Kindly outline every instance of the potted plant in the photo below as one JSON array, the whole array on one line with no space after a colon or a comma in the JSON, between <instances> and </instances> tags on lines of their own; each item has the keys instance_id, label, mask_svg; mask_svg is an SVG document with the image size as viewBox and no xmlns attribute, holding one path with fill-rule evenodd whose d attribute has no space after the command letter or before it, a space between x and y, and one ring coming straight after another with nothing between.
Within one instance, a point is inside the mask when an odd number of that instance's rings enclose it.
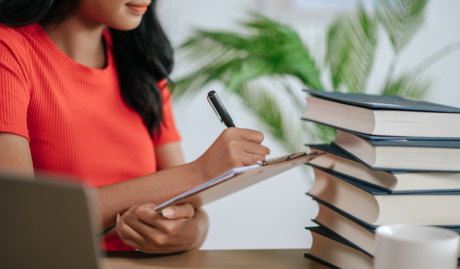
<instances>
[{"instance_id":1,"label":"potted plant","mask_svg":"<svg viewBox=\"0 0 460 269\"><path fill-rule=\"evenodd\" d=\"M423 23L424 11L428 0L376 0L372 10L367 10L363 5L359 5L354 13L338 16L328 28L326 55L312 55L308 45L304 43L295 29L257 13L249 13L250 19L240 23L241 31L235 32L198 30L184 43L180 47L179 52L183 53L198 65L196 71L176 80L171 89L174 97L179 98L196 93L209 83L217 81L223 83L227 92L239 96L241 100L267 127L267 131L285 147L288 152L295 152L302 148L305 141L316 142L330 142L334 137L334 130L320 125L302 123L298 118L291 115L302 115L306 105L298 96L299 89L293 89L291 81L301 82L302 87L319 90L361 93L367 92L367 85L374 62L379 36L379 31L383 30L391 42L393 57L386 73L384 82L379 89L380 94L399 95L412 98L423 99L430 88L430 82L423 73L426 67L457 48L459 44L447 47L434 54L414 70L403 73L395 73L399 58L407 45ZM289 101L290 106L281 100L280 96Z\"/></svg>"}]
</instances>

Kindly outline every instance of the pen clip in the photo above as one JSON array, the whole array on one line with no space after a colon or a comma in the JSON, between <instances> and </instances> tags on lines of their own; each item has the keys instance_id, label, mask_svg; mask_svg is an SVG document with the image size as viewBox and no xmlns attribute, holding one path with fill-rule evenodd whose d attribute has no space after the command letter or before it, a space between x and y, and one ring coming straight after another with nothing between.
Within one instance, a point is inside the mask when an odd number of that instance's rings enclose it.
<instances>
[{"instance_id":1,"label":"pen clip","mask_svg":"<svg viewBox=\"0 0 460 269\"><path fill-rule=\"evenodd\" d=\"M223 120L220 116L216 109L211 101L209 96L207 96L207 100L211 106L215 113L218 119L222 124Z\"/></svg>"}]
</instances>

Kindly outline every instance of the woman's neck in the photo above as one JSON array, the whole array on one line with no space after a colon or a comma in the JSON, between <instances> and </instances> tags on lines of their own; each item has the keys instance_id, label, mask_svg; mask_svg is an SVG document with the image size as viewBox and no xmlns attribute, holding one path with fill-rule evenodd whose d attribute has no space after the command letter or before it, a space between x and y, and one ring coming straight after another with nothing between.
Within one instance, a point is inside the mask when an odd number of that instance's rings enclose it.
<instances>
[{"instance_id":1,"label":"woman's neck","mask_svg":"<svg viewBox=\"0 0 460 269\"><path fill-rule=\"evenodd\" d=\"M60 23L46 23L41 25L44 30L57 47L67 55L79 63L92 68L103 68L106 64L106 57L103 38L102 38L104 27L104 25L91 23L78 13Z\"/></svg>"}]
</instances>

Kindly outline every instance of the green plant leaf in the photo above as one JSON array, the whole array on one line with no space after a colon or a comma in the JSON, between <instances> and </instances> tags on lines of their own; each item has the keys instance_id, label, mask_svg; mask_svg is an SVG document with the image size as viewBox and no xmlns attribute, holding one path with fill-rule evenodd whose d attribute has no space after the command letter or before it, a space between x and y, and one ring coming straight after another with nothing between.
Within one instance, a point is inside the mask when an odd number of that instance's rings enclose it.
<instances>
[{"instance_id":1,"label":"green plant leaf","mask_svg":"<svg viewBox=\"0 0 460 269\"><path fill-rule=\"evenodd\" d=\"M293 150L292 145L301 145L305 138L301 127L294 127L296 122L300 125L299 118L283 117L278 103L278 99L262 91L260 86L255 86L258 79L275 76L282 80L288 77L298 78L307 88L323 89L319 71L314 60L310 55L308 49L302 42L297 32L287 26L269 19L258 14L252 13L251 20L240 23L245 34L226 32L214 32L197 30L191 38L181 45L179 52L182 56L193 62L198 67L195 71L175 81L171 88L172 94L176 98L195 93L208 84L214 81L224 84L226 91L239 95L245 105L257 115L260 121L264 123L274 137L289 150ZM306 108L299 100L287 83L284 87L270 89L277 94L283 94L293 101L293 110L302 111Z\"/></svg>"},{"instance_id":2,"label":"green plant leaf","mask_svg":"<svg viewBox=\"0 0 460 269\"><path fill-rule=\"evenodd\" d=\"M248 81L267 75L289 75L297 78L303 82L306 87L317 89L323 89L319 71L314 60L310 55L308 49L302 42L296 31L289 27L258 14L253 14L250 21L240 23L247 34L223 32L196 31L194 35L181 46L179 51L187 56L199 66L198 70L177 81L172 89L173 95L180 96L189 91L194 91L212 81L220 81L227 85L231 91Z\"/></svg>"},{"instance_id":3,"label":"green plant leaf","mask_svg":"<svg viewBox=\"0 0 460 269\"><path fill-rule=\"evenodd\" d=\"M365 92L366 86L375 55L377 40L377 25L376 20L372 17L367 15L363 6L359 6L358 10L355 14L340 16L331 26L328 32L327 39L327 45L326 64L330 67L332 83L335 91L339 90L341 86L344 86L348 92Z\"/></svg>"},{"instance_id":4,"label":"green plant leaf","mask_svg":"<svg viewBox=\"0 0 460 269\"><path fill-rule=\"evenodd\" d=\"M405 45L410 41L422 24L424 17L424 10L428 0L377 0L377 16L382 24L391 41L394 51L398 54Z\"/></svg>"},{"instance_id":5,"label":"green plant leaf","mask_svg":"<svg viewBox=\"0 0 460 269\"><path fill-rule=\"evenodd\" d=\"M388 82L386 86L382 91L382 95L397 95L410 98L417 99L424 99L426 96L431 85L431 83L428 79L421 76L422 75L411 73L413 74L406 74L399 77L393 80Z\"/></svg>"},{"instance_id":6,"label":"green plant leaf","mask_svg":"<svg viewBox=\"0 0 460 269\"><path fill-rule=\"evenodd\" d=\"M288 152L297 152L304 149L303 143L305 140L303 126L298 118L292 117L295 113L295 109L282 106L276 93L272 93L272 89L269 89L256 82L251 82L253 83L243 85L236 93L240 96L242 103L246 105L258 118L261 123L263 123L268 130L270 134L286 148Z\"/></svg>"},{"instance_id":7,"label":"green plant leaf","mask_svg":"<svg viewBox=\"0 0 460 269\"><path fill-rule=\"evenodd\" d=\"M324 90L316 60L310 55L309 48L302 41L297 32L288 26L272 20L257 13L250 13L250 19L239 23L241 30L236 32L196 30L191 38L182 44L178 51L179 55L193 63L194 71L175 81L171 88L174 97L179 98L196 93L209 83L218 82L225 86L227 92L238 95L245 106L253 112L273 137L290 152L303 148L303 142L331 142L335 137L335 129L317 124L302 122L295 115L301 115L305 110L305 104L299 100L298 94L291 88L290 83L293 78L308 88ZM389 35L397 56L399 52L414 34L419 27L426 1L418 0L378 0L377 11L367 13L363 6L359 6L355 14L341 16L330 26L327 37L326 68L330 68L330 73L334 91L365 92L370 73L374 62L378 31L378 17ZM382 93L397 95L420 99L425 96L430 86L429 81L416 74L406 74L393 79L393 72L397 60L394 60ZM287 106L278 97L286 97L291 106ZM277 80L274 85L270 79Z\"/></svg>"}]
</instances>

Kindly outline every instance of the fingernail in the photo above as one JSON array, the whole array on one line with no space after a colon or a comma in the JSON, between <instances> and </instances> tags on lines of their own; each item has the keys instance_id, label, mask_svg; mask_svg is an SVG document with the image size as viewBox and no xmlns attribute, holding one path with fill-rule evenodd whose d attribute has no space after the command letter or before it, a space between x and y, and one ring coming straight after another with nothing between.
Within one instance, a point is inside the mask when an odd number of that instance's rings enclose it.
<instances>
[{"instance_id":1,"label":"fingernail","mask_svg":"<svg viewBox=\"0 0 460 269\"><path fill-rule=\"evenodd\" d=\"M116 219L117 224L118 224L120 219L120 215L118 212Z\"/></svg>"},{"instance_id":2,"label":"fingernail","mask_svg":"<svg viewBox=\"0 0 460 269\"><path fill-rule=\"evenodd\" d=\"M172 208L168 207L170 208L166 208L162 210L162 215L167 218L175 217L173 216L176 214L176 210Z\"/></svg>"}]
</instances>

